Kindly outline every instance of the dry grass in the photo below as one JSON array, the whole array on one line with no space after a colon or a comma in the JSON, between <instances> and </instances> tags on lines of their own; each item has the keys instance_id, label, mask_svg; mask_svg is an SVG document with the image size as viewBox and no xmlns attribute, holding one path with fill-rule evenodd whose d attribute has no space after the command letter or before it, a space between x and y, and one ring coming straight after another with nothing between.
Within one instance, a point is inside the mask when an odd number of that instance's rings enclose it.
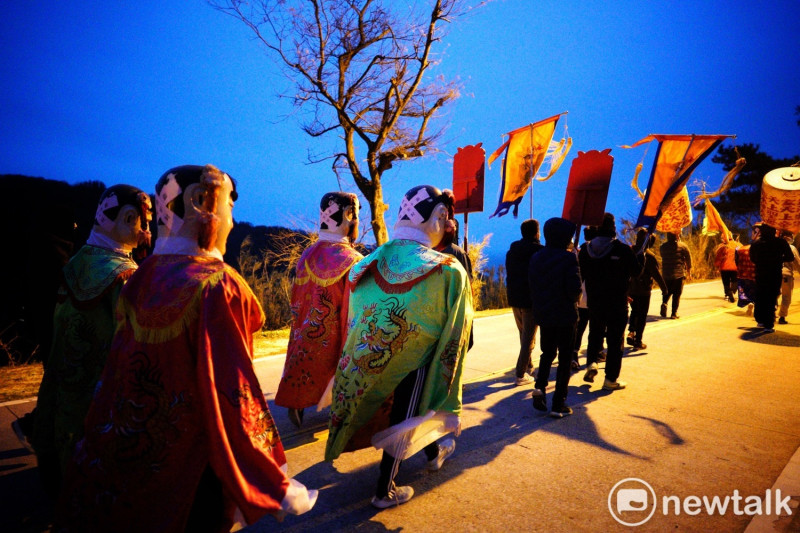
<instances>
[{"instance_id":1,"label":"dry grass","mask_svg":"<svg viewBox=\"0 0 800 533\"><path fill-rule=\"evenodd\" d=\"M264 331L257 333L254 339L254 358L280 354L285 354L288 345L289 333L289 328L283 328L283 329L271 331Z\"/></svg>"},{"instance_id":2,"label":"dry grass","mask_svg":"<svg viewBox=\"0 0 800 533\"><path fill-rule=\"evenodd\" d=\"M43 367L41 363L31 363L22 365L6 366L0 367L0 403L5 402L29 398L33 397L37 395L43 372Z\"/></svg>"},{"instance_id":3,"label":"dry grass","mask_svg":"<svg viewBox=\"0 0 800 533\"><path fill-rule=\"evenodd\" d=\"M31 398L37 395L43 372L42 363L31 363L29 364L0 367L0 403L17 400ZM257 333L254 339L254 357L261 357L285 354L288 343L289 329L285 328L280 330L270 331L264 331ZM495 309L478 311L474 316L479 317L508 313L509 309Z\"/></svg>"}]
</instances>

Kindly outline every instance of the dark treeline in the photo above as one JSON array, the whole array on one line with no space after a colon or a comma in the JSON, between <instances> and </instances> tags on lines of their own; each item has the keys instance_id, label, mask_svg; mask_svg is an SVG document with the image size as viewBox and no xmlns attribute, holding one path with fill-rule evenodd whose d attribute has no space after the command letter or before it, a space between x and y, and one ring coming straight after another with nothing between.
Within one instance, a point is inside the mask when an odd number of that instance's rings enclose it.
<instances>
[{"instance_id":1,"label":"dark treeline","mask_svg":"<svg viewBox=\"0 0 800 533\"><path fill-rule=\"evenodd\" d=\"M4 240L3 253L0 267L0 365L42 360L46 357L52 333L52 322L57 290L61 280L61 270L69 259L87 240L93 225L95 210L106 185L98 181L89 181L71 185L62 181L16 175L0 175L0 194L6 204L0 216ZM307 234L281 227L261 226L237 222L228 240L225 261L246 276L251 284L257 280L263 305L268 316L268 326L277 327L287 324L289 319L288 296L280 287L290 286L293 266L289 250L303 248L310 241ZM156 235L154 224L150 229ZM245 273L243 266L251 270Z\"/></svg>"}]
</instances>

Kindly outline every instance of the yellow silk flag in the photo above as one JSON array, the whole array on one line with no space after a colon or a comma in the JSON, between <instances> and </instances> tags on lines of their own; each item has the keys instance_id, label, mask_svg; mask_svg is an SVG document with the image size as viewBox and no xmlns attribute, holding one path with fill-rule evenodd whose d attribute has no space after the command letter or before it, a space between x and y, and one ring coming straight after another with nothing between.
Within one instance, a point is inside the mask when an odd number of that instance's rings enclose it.
<instances>
[{"instance_id":1,"label":"yellow silk flag","mask_svg":"<svg viewBox=\"0 0 800 533\"><path fill-rule=\"evenodd\" d=\"M706 199L705 206L705 216L703 221L702 234L705 235L713 235L720 234L723 243L727 243L732 237L732 235L722 219L719 213L710 201Z\"/></svg>"},{"instance_id":2,"label":"yellow silk flag","mask_svg":"<svg viewBox=\"0 0 800 533\"><path fill-rule=\"evenodd\" d=\"M692 214L692 208L687 188L684 186L680 190L673 198L671 202L662 211L662 215L656 225L656 230L661 232L670 233L679 233L685 227L691 225L693 219Z\"/></svg>"},{"instance_id":3,"label":"yellow silk flag","mask_svg":"<svg viewBox=\"0 0 800 533\"><path fill-rule=\"evenodd\" d=\"M548 152L554 134L557 121L563 113L556 115L535 123L524 126L508 133L508 140L490 155L487 161L489 165L506 150L506 154L503 163L502 178L500 196L497 209L490 217L506 215L513 206L513 217L518 215L518 206L531 184L533 178L538 171Z\"/></svg>"},{"instance_id":4,"label":"yellow silk flag","mask_svg":"<svg viewBox=\"0 0 800 533\"><path fill-rule=\"evenodd\" d=\"M696 166L725 139L735 135L669 135L656 134L650 135L631 145L626 145L622 148L632 148L656 140L660 143L640 213L636 223L636 227L647 227L651 232L668 206L686 184Z\"/></svg>"}]
</instances>

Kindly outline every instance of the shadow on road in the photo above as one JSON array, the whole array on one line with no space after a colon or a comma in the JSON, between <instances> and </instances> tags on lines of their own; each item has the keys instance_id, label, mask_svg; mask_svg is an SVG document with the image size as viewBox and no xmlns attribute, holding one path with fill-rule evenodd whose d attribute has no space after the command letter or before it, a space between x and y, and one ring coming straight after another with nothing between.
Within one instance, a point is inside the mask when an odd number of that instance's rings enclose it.
<instances>
[{"instance_id":1,"label":"shadow on road","mask_svg":"<svg viewBox=\"0 0 800 533\"><path fill-rule=\"evenodd\" d=\"M742 330L740 337L743 340L760 344L795 347L800 345L800 336L783 331L777 330L770 333L765 332L763 328L755 327L739 327L738 329Z\"/></svg>"}]
</instances>

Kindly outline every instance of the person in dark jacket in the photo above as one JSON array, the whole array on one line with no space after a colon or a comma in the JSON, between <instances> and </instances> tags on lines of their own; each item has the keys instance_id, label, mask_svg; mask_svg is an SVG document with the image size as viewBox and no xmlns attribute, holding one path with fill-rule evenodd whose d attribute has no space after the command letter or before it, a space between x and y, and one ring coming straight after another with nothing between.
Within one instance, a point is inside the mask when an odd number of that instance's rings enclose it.
<instances>
[{"instance_id":1,"label":"person in dark jacket","mask_svg":"<svg viewBox=\"0 0 800 533\"><path fill-rule=\"evenodd\" d=\"M680 241L680 235L676 233L666 233L667 241L661 245L660 250L662 261L662 275L666 283L669 292L663 292L660 313L661 318L666 318L668 300L672 297L671 319L679 319L677 313L683 286L685 278L689 275L692 265L691 257L688 247Z\"/></svg>"},{"instance_id":2,"label":"person in dark jacket","mask_svg":"<svg viewBox=\"0 0 800 533\"><path fill-rule=\"evenodd\" d=\"M761 224L758 238L750 245L750 258L755 266L755 280L756 288L754 316L758 326L764 328L764 332L769 333L774 331L775 311L782 281L782 267L784 262L794 261L794 256L788 243L784 239L776 237L776 229L766 224Z\"/></svg>"},{"instance_id":3,"label":"person in dark jacket","mask_svg":"<svg viewBox=\"0 0 800 533\"><path fill-rule=\"evenodd\" d=\"M472 286L473 279L472 264L468 254L465 250L458 245L459 239L459 223L454 217L454 212L450 213L451 218L446 221L445 234L440 244L433 248L437 251L455 257L464 268L466 270L470 285ZM468 351L474 346L474 330L470 326L470 335L468 343Z\"/></svg>"},{"instance_id":4,"label":"person in dark jacket","mask_svg":"<svg viewBox=\"0 0 800 533\"><path fill-rule=\"evenodd\" d=\"M644 248L644 267L642 272L638 277L632 278L629 290L631 301L630 322L629 320L627 343L633 346L634 350L646 349L646 345L642 341L644 331L651 298L652 282L656 281L664 295L667 291L666 285L660 271L658 261L652 250L656 240L654 235L648 235L647 230L642 228L638 231L633 250L637 253ZM646 248L644 243L647 237L647 243Z\"/></svg>"},{"instance_id":5,"label":"person in dark jacket","mask_svg":"<svg viewBox=\"0 0 800 533\"><path fill-rule=\"evenodd\" d=\"M533 219L523 221L520 227L522 239L512 243L506 255L506 285L508 302L512 310L520 336L520 349L516 366L516 385L520 386L533 383L534 379L531 375L533 368L531 353L534 346L537 327L531 308L530 291L528 280L528 268L531 257L544 247L539 241L540 234L538 221Z\"/></svg>"},{"instance_id":6,"label":"person in dark jacket","mask_svg":"<svg viewBox=\"0 0 800 533\"><path fill-rule=\"evenodd\" d=\"M558 354L556 387L552 400L550 416L558 418L572 414L572 409L566 405L567 391L571 373L570 366L575 340L575 330L578 317L577 305L581 294L581 279L576 254L567 250L575 230L575 224L562 218L551 218L544 224L545 247L531 257L528 275L533 316L541 331L540 343L542 351L535 386L540 393L533 396L533 405L537 410L546 411L545 390L547 386L552 363Z\"/></svg>"},{"instance_id":7,"label":"person in dark jacket","mask_svg":"<svg viewBox=\"0 0 800 533\"><path fill-rule=\"evenodd\" d=\"M628 289L631 278L636 277L641 273L644 261L634 254L632 248L616 239L616 229L614 216L610 213L605 213L603 221L597 232L597 236L582 247L579 254L580 271L586 286L588 305L590 314L589 333L589 347L587 351L587 369L583 379L588 382L593 382L598 372L596 357L596 346L600 345L605 337L607 344L604 390L617 390L625 388L626 384L618 380L621 368L622 350L628 315Z\"/></svg>"}]
</instances>

